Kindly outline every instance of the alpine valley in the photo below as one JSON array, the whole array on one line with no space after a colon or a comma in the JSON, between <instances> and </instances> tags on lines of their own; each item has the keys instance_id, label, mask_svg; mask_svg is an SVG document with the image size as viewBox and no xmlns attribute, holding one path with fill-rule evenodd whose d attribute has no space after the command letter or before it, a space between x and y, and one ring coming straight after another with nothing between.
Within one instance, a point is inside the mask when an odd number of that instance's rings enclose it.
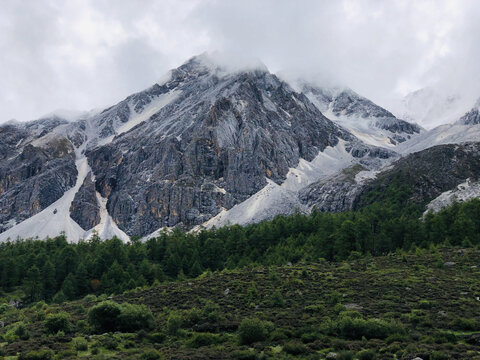
<instances>
[{"instance_id":1,"label":"alpine valley","mask_svg":"<svg viewBox=\"0 0 480 360\"><path fill-rule=\"evenodd\" d=\"M480 101L451 122L428 131L414 123L400 119L387 110L347 88L322 86L303 79L290 84L260 66L234 71L228 70L205 54L193 58L171 72L160 82L106 109L84 113L72 120L60 115L53 115L29 122L8 122L0 125L0 241L19 238L52 237L64 232L69 241L85 239L96 233L102 238L117 237L126 241L132 236L148 238L165 229L177 228L195 230L233 224L249 224L296 212L308 213L314 209L336 212L361 209L390 184L400 178L412 188L412 200L434 211L452 203L454 199L466 200L480 196Z\"/></svg>"}]
</instances>

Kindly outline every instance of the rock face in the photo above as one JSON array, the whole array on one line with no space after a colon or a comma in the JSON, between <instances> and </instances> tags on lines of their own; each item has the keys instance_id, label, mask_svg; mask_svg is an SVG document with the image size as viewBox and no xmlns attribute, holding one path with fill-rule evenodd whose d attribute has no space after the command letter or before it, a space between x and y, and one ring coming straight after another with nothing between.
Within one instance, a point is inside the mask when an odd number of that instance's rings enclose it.
<instances>
[{"instance_id":1,"label":"rock face","mask_svg":"<svg viewBox=\"0 0 480 360\"><path fill-rule=\"evenodd\" d=\"M480 111L478 107L475 107L460 118L458 122L461 124L466 125L476 125L480 124Z\"/></svg>"},{"instance_id":2,"label":"rock face","mask_svg":"<svg viewBox=\"0 0 480 360\"><path fill-rule=\"evenodd\" d=\"M74 185L77 177L77 170L75 166L75 156L71 142L64 138L54 138L47 142L36 144L36 140L48 133L54 128L63 123L57 119L49 119L31 123L0 126L0 231L3 231L37 213L60 198L66 190Z\"/></svg>"},{"instance_id":3,"label":"rock face","mask_svg":"<svg viewBox=\"0 0 480 360\"><path fill-rule=\"evenodd\" d=\"M365 169L360 165L356 165L345 169L340 173L330 178L316 182L307 187L300 192L299 197L302 203L311 208L315 206L317 210L323 212L341 212L353 209L355 201L362 191L363 187L361 182L357 183L355 175Z\"/></svg>"},{"instance_id":4,"label":"rock face","mask_svg":"<svg viewBox=\"0 0 480 360\"><path fill-rule=\"evenodd\" d=\"M96 187L103 197L108 198L107 209L119 226L131 234L146 234L164 226L184 225L189 227L203 223L224 208L230 208L263 188L267 183L267 178L279 183L283 181L290 168L296 166L300 158L311 160L328 146L335 146L339 139L354 141L354 137L323 116L320 112L303 94L297 93L274 75L262 70L223 75L220 68L212 68L201 59L195 58L173 71L170 80L159 89L149 89L156 94L177 93L176 98L131 131L116 137L107 145L87 151L89 162L96 177ZM140 104L145 107L148 97Z\"/></svg>"},{"instance_id":5,"label":"rock face","mask_svg":"<svg viewBox=\"0 0 480 360\"><path fill-rule=\"evenodd\" d=\"M94 227L100 223L100 207L97 200L95 185L90 171L87 175L82 185L79 190L75 195L70 207L70 217L86 231Z\"/></svg>"}]
</instances>

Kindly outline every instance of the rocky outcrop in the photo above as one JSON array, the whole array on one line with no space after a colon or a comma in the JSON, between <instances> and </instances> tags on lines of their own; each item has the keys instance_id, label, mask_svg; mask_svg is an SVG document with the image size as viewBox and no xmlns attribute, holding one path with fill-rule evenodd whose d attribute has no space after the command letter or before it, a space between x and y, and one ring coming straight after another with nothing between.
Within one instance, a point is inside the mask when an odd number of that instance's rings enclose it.
<instances>
[{"instance_id":1,"label":"rocky outcrop","mask_svg":"<svg viewBox=\"0 0 480 360\"><path fill-rule=\"evenodd\" d=\"M345 169L340 173L332 177L314 183L299 192L299 198L301 202L311 208L315 207L318 211L325 212L340 212L352 210L356 199L363 189L363 183L357 183L354 176L361 171L366 169L358 164Z\"/></svg>"},{"instance_id":2,"label":"rocky outcrop","mask_svg":"<svg viewBox=\"0 0 480 360\"><path fill-rule=\"evenodd\" d=\"M40 123L30 123L18 125L7 125L0 128L0 147L1 151L0 160L0 232L28 218L42 210L57 200L70 188L75 184L77 173L74 150L70 142L64 138L55 138L48 142L38 145L33 145L34 141L52 130L60 122L40 121ZM42 122L48 126L44 130Z\"/></svg>"},{"instance_id":3,"label":"rocky outcrop","mask_svg":"<svg viewBox=\"0 0 480 360\"><path fill-rule=\"evenodd\" d=\"M74 199L70 207L70 217L86 231L96 226L100 221L100 206L97 199L95 185L90 171L87 175L82 185L79 190L75 195Z\"/></svg>"},{"instance_id":4,"label":"rocky outcrop","mask_svg":"<svg viewBox=\"0 0 480 360\"><path fill-rule=\"evenodd\" d=\"M463 125L476 125L480 124L480 111L478 107L476 107L472 109L459 119L458 123L459 123Z\"/></svg>"},{"instance_id":5,"label":"rocky outcrop","mask_svg":"<svg viewBox=\"0 0 480 360\"><path fill-rule=\"evenodd\" d=\"M395 162L392 167L378 174L375 179L367 183L355 201L354 208L358 208L380 199L384 194L388 194L387 189L393 185L401 185L411 190L411 200L424 205L438 196L442 193L455 188L469 178L475 181L480 177L480 143L464 143L466 144L439 145L404 157Z\"/></svg>"}]
</instances>

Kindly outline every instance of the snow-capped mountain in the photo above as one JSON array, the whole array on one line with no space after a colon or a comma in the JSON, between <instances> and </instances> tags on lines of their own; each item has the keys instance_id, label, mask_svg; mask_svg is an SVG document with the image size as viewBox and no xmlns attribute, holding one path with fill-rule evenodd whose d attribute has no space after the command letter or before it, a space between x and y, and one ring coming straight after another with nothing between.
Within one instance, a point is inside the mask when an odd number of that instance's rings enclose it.
<instances>
[{"instance_id":1,"label":"snow-capped mountain","mask_svg":"<svg viewBox=\"0 0 480 360\"><path fill-rule=\"evenodd\" d=\"M414 169L417 155L411 154L400 160L399 152L407 153L439 144L433 133L403 120L349 89L335 89L309 85L291 86L261 66L244 69L227 70L205 54L193 58L171 72L160 82L104 110L79 114L68 120L56 115L27 123L10 123L0 126L0 241L17 238L57 236L62 230L71 241L89 237L95 230L103 238L114 236L126 240L131 236L149 236L166 227L198 228L236 223L245 224L271 218L278 214L288 214L297 210L307 212L314 206L324 211L342 211L354 208L378 179L389 179L389 171L405 164ZM452 137L452 142L477 139L477 135L465 135L478 125L478 106L452 125L464 135ZM430 193L435 196L465 181L462 176L475 177L476 173L457 169L452 179ZM449 153L452 149L445 147L440 153ZM420 159L431 159L427 151ZM473 149L461 153L474 154Z\"/></svg>"},{"instance_id":2,"label":"snow-capped mountain","mask_svg":"<svg viewBox=\"0 0 480 360\"><path fill-rule=\"evenodd\" d=\"M432 86L420 89L410 93L405 96L395 113L405 120L417 123L429 129L433 128L440 125L452 123L465 113L471 106L473 99L456 93L448 93Z\"/></svg>"},{"instance_id":3,"label":"snow-capped mountain","mask_svg":"<svg viewBox=\"0 0 480 360\"><path fill-rule=\"evenodd\" d=\"M454 144L480 141L480 98L473 107L467 112L456 118L454 122L438 126L431 130L425 132L420 136L412 139L399 145L396 150L401 153L410 153L423 150L436 145L445 144Z\"/></svg>"},{"instance_id":4,"label":"snow-capped mountain","mask_svg":"<svg viewBox=\"0 0 480 360\"><path fill-rule=\"evenodd\" d=\"M348 130L367 144L377 146L393 148L398 144L415 137L420 134L423 130L420 126L397 118L388 111L356 93L352 89L337 87L321 87L303 82L299 86L301 90L319 109L324 115Z\"/></svg>"},{"instance_id":5,"label":"snow-capped mountain","mask_svg":"<svg viewBox=\"0 0 480 360\"><path fill-rule=\"evenodd\" d=\"M2 206L1 226L5 231L0 234L0 239L33 236L53 236L64 230L71 240L89 236L94 229L104 236L147 235L163 227L182 226L188 228L201 224L262 192L269 193L269 187L282 188L274 198L271 213L282 213L285 209L276 206L274 201L287 195L283 190L295 197L299 189L324 176L342 168L341 164L362 161L368 166L377 167L386 159L395 156L394 152L366 144L346 130L325 117L305 95L296 91L263 68L229 72L204 55L192 59L170 73L164 81L129 97L117 104L98 113L86 114L71 122L60 119L41 120L25 124L3 126L1 130L12 134L1 139L6 155L2 160L2 184L0 199L5 205L15 198L19 205L12 208ZM266 215L249 206L249 221L257 221ZM47 191L42 179L56 191ZM11 171L19 167L18 174Z\"/></svg>"}]
</instances>

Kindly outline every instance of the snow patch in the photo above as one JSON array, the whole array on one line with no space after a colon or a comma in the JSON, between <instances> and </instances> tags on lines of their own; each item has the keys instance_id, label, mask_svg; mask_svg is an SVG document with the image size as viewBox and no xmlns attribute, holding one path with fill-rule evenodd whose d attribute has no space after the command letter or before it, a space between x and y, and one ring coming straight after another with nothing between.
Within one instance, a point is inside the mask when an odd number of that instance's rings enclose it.
<instances>
[{"instance_id":1,"label":"snow patch","mask_svg":"<svg viewBox=\"0 0 480 360\"><path fill-rule=\"evenodd\" d=\"M473 141L480 141L480 124L472 125L464 125L456 123L452 124L441 125L429 131L398 145L395 150L404 154L416 152L423 150L436 145L449 144L456 144Z\"/></svg>"},{"instance_id":2,"label":"snow patch","mask_svg":"<svg viewBox=\"0 0 480 360\"><path fill-rule=\"evenodd\" d=\"M470 200L474 198L480 198L480 182L475 182L471 179L467 179L465 182L460 184L454 189L443 193L433 200L427 205L427 209L424 214L425 215L430 211L437 212L444 208L449 206L456 202L464 202Z\"/></svg>"},{"instance_id":3,"label":"snow patch","mask_svg":"<svg viewBox=\"0 0 480 360\"><path fill-rule=\"evenodd\" d=\"M142 112L136 113L133 107L129 103L131 114L129 121L120 126L116 131L117 135L127 132L139 124L147 120L152 116L158 112L164 107L173 101L179 96L181 92L176 90L173 90L161 95L156 99L150 103L144 108Z\"/></svg>"}]
</instances>

